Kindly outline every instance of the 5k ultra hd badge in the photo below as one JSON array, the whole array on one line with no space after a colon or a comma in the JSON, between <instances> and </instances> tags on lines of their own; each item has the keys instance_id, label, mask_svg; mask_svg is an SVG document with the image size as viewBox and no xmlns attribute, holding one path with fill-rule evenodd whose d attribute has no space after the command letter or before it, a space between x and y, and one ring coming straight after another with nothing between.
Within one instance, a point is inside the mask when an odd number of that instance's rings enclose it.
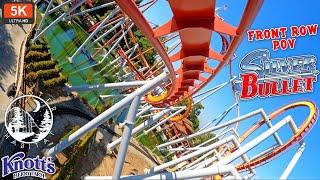
<instances>
[{"instance_id":1,"label":"5k ultra hd badge","mask_svg":"<svg viewBox=\"0 0 320 180\"><path fill-rule=\"evenodd\" d=\"M2 14L4 24L30 24L34 23L34 3L32 2L27 1L17 2L10 2L5 0L4 2Z\"/></svg>"}]
</instances>

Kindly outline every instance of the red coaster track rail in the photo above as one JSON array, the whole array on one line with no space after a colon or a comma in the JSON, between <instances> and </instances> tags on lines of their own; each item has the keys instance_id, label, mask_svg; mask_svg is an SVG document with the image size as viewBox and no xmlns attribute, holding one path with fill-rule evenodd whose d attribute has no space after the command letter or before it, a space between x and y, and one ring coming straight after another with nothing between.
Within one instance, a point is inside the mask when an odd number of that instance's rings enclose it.
<instances>
[{"instance_id":1,"label":"red coaster track rail","mask_svg":"<svg viewBox=\"0 0 320 180\"><path fill-rule=\"evenodd\" d=\"M230 60L241 41L244 35L256 16L264 0L248 0L243 14L238 27L235 27L222 20L215 12L215 0L168 0L173 13L173 18L157 29L153 30L146 19L140 11L133 0L115 0L123 12L128 15L139 29L143 32L165 63L169 71L171 83L167 88L170 88L164 97L156 100L148 99L153 105L173 104L178 101L186 95L190 96L198 91L214 78L226 63ZM178 31L182 46L180 51L170 57L159 39L159 37ZM210 43L213 32L220 34L222 38L222 48L226 51L217 52L210 48ZM175 71L172 65L173 61L182 60L180 68ZM215 68L208 65L208 59L213 59L219 63ZM203 73L208 73L209 77L206 78L201 75ZM225 36L229 36L230 40L227 44L226 40Z\"/></svg>"}]
</instances>

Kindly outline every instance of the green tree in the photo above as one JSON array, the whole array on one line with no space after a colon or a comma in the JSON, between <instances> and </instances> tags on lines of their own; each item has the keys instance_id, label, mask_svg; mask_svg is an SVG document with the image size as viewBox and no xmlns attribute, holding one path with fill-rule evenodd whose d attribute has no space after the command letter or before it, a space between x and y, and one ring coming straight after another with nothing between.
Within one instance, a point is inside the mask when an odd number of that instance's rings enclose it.
<instances>
[{"instance_id":1,"label":"green tree","mask_svg":"<svg viewBox=\"0 0 320 180\"><path fill-rule=\"evenodd\" d=\"M189 116L188 115L188 119L192 122L193 126L193 127L195 131L199 129L200 121L199 117L197 117L201 114L201 110L205 108L204 107L201 103L198 103L193 105L192 110ZM184 106L188 103L186 102L188 101L185 100L181 101L181 102L176 105L178 106Z\"/></svg>"},{"instance_id":2,"label":"green tree","mask_svg":"<svg viewBox=\"0 0 320 180\"><path fill-rule=\"evenodd\" d=\"M149 41L142 33L142 32L135 27L133 28L132 28L134 36L136 37L137 42L143 51L145 51L152 47L152 46ZM144 56L146 59L149 65L153 65L155 61L155 57L157 53L154 49L152 49L145 53ZM130 38L130 43L132 47L134 45L131 39Z\"/></svg>"},{"instance_id":3,"label":"green tree","mask_svg":"<svg viewBox=\"0 0 320 180\"><path fill-rule=\"evenodd\" d=\"M199 116L201 112L202 109L204 109L204 106L200 103L193 105L192 111L189 116L188 118L193 124L193 126L194 130L198 130L199 128L200 123Z\"/></svg>"}]
</instances>

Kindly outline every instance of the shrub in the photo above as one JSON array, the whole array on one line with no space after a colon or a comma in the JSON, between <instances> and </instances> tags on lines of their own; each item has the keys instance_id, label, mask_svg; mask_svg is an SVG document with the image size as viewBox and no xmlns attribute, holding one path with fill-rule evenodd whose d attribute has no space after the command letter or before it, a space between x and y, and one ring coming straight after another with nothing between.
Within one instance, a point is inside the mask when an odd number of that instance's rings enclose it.
<instances>
[{"instance_id":1,"label":"shrub","mask_svg":"<svg viewBox=\"0 0 320 180\"><path fill-rule=\"evenodd\" d=\"M44 81L44 86L47 88L60 87L64 86L64 85L67 81L68 80L64 77L63 76L59 77L51 79Z\"/></svg>"},{"instance_id":2,"label":"shrub","mask_svg":"<svg viewBox=\"0 0 320 180\"><path fill-rule=\"evenodd\" d=\"M70 157L68 157L68 161L62 167L60 171L61 172L57 172L54 179L60 179L65 180L74 179L75 171L76 173L76 168L78 164L80 158L86 156L86 151L89 146L90 143L94 137L97 131L95 128L94 130L93 130L89 132L80 139L74 146L75 148L69 153L67 154L70 154Z\"/></svg>"},{"instance_id":3,"label":"shrub","mask_svg":"<svg viewBox=\"0 0 320 180\"><path fill-rule=\"evenodd\" d=\"M25 57L25 61L28 63L33 62L37 62L42 61L48 59L50 59L50 55L49 53L45 53L34 51L29 51Z\"/></svg>"},{"instance_id":4,"label":"shrub","mask_svg":"<svg viewBox=\"0 0 320 180\"><path fill-rule=\"evenodd\" d=\"M46 60L48 61L33 62L27 65L26 67L26 71L29 72L33 71L35 72L41 70L50 69L54 68L57 63L57 61L53 60Z\"/></svg>"},{"instance_id":5,"label":"shrub","mask_svg":"<svg viewBox=\"0 0 320 180\"><path fill-rule=\"evenodd\" d=\"M38 79L41 79L46 80L54 78L59 76L59 70L57 69L51 69L49 70L40 70L36 72L30 72L28 73L26 78L29 83L34 82Z\"/></svg>"},{"instance_id":6,"label":"shrub","mask_svg":"<svg viewBox=\"0 0 320 180\"><path fill-rule=\"evenodd\" d=\"M43 44L33 44L26 50L29 51L35 51L44 52L48 52L48 48L47 45Z\"/></svg>"},{"instance_id":7,"label":"shrub","mask_svg":"<svg viewBox=\"0 0 320 180\"><path fill-rule=\"evenodd\" d=\"M102 113L106 110L108 109L105 105L101 104L100 104L98 105L97 105L95 109L96 109L97 114L101 114Z\"/></svg>"},{"instance_id":8,"label":"shrub","mask_svg":"<svg viewBox=\"0 0 320 180\"><path fill-rule=\"evenodd\" d=\"M26 79L27 84L29 85L37 80L38 76L39 75L35 72L31 72L27 74Z\"/></svg>"},{"instance_id":9,"label":"shrub","mask_svg":"<svg viewBox=\"0 0 320 180\"><path fill-rule=\"evenodd\" d=\"M60 139L60 141L66 140L69 136L79 129L80 129L80 126L78 125L73 126L66 134L64 134ZM72 150L73 152L75 148L76 150L76 146L68 146L70 147L66 148L65 153L66 156L68 156L72 155Z\"/></svg>"},{"instance_id":10,"label":"shrub","mask_svg":"<svg viewBox=\"0 0 320 180\"><path fill-rule=\"evenodd\" d=\"M47 70L40 70L36 72L38 76L38 78L46 80L49 79L54 78L59 76L59 71L61 70L57 69L51 69Z\"/></svg>"}]
</instances>

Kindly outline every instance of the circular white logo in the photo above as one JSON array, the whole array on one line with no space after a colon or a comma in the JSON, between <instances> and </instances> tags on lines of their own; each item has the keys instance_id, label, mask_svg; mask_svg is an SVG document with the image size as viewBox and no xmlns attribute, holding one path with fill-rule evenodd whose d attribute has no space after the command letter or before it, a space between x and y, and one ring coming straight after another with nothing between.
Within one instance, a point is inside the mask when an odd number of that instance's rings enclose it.
<instances>
[{"instance_id":1,"label":"circular white logo","mask_svg":"<svg viewBox=\"0 0 320 180\"><path fill-rule=\"evenodd\" d=\"M5 126L9 134L16 140L22 143L29 144L37 143L45 138L50 132L52 128L53 122L53 114L51 109L47 102L40 98L36 96L32 95L25 95L19 97L12 101L6 111L5 116Z\"/></svg>"}]
</instances>

